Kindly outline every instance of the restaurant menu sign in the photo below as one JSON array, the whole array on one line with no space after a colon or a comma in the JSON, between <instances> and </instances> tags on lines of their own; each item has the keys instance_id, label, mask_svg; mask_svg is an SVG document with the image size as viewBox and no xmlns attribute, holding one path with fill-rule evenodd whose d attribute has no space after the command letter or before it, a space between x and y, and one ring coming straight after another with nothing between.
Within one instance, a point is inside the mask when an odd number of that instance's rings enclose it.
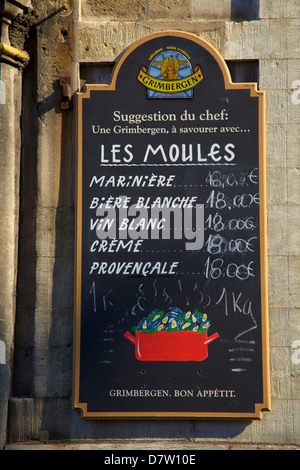
<instances>
[{"instance_id":1,"label":"restaurant menu sign","mask_svg":"<svg viewBox=\"0 0 300 470\"><path fill-rule=\"evenodd\" d=\"M144 37L125 50L116 64L109 85L86 85L83 93L78 93L78 111L76 189L76 254L73 405L86 418L184 417L197 418L262 418L262 410L270 410L268 358L265 187L264 95L254 83L232 83L225 61L212 46L194 35L176 31L166 31Z\"/></svg>"}]
</instances>

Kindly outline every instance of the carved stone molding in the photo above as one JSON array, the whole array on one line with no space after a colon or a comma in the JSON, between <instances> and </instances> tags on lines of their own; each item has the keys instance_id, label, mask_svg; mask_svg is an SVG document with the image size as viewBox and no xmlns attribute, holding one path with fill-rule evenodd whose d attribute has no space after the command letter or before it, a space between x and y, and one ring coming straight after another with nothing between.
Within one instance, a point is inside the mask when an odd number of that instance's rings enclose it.
<instances>
[{"instance_id":1,"label":"carved stone molding","mask_svg":"<svg viewBox=\"0 0 300 470\"><path fill-rule=\"evenodd\" d=\"M15 18L18 14L21 14L30 7L31 3L31 0L4 0L0 2L0 16L4 16L6 18L11 20Z\"/></svg>"},{"instance_id":2,"label":"carved stone molding","mask_svg":"<svg viewBox=\"0 0 300 470\"><path fill-rule=\"evenodd\" d=\"M21 67L25 65L29 61L29 57L27 53L23 51L13 47L11 47L9 35L9 28L13 20L19 15L23 15L29 8L31 4L31 0L4 0L0 2L0 62L4 62L17 67Z\"/></svg>"}]
</instances>

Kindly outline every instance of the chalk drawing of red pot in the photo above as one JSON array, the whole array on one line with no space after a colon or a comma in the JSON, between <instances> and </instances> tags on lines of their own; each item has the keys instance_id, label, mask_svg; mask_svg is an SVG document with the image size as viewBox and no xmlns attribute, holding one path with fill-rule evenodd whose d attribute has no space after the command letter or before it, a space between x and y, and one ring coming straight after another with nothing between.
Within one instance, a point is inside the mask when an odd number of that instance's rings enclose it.
<instances>
[{"instance_id":1,"label":"chalk drawing of red pot","mask_svg":"<svg viewBox=\"0 0 300 470\"><path fill-rule=\"evenodd\" d=\"M208 357L208 350L207 345L219 337L219 333L215 333L208 337L207 338L207 333L197 333L190 331L179 331L175 332L161 331L150 333L136 331L134 336L127 331L124 336L135 345L135 354L137 359L141 361L202 361Z\"/></svg>"}]
</instances>

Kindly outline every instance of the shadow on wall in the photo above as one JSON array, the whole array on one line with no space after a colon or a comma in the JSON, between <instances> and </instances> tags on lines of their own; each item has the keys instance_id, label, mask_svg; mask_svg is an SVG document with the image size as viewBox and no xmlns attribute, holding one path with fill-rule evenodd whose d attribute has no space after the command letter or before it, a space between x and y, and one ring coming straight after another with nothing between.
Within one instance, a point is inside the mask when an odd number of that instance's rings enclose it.
<instances>
[{"instance_id":1,"label":"shadow on wall","mask_svg":"<svg viewBox=\"0 0 300 470\"><path fill-rule=\"evenodd\" d=\"M40 439L51 440L64 440L62 439L75 440L83 439L92 440L109 440L116 439L121 440L136 439L140 440L144 439L163 440L178 439L182 440L182 448L184 448L184 440L203 439L204 442L210 439L217 439L224 440L234 438L241 435L245 431L246 427L252 424L252 420L244 420L240 421L226 420L153 420L81 420L79 411L72 411L71 400L55 400L55 404L51 398L45 398L43 404L43 416L39 433Z\"/></svg>"},{"instance_id":2,"label":"shadow on wall","mask_svg":"<svg viewBox=\"0 0 300 470\"><path fill-rule=\"evenodd\" d=\"M231 21L246 21L255 20L259 18L259 0L231 0Z\"/></svg>"},{"instance_id":3,"label":"shadow on wall","mask_svg":"<svg viewBox=\"0 0 300 470\"><path fill-rule=\"evenodd\" d=\"M52 89L53 87L53 93L37 103L36 108L37 118L41 118L54 108L57 114L63 113L64 111L61 106L61 102L63 101L62 92L62 88L60 83L60 79L58 79L53 82ZM70 106L72 106L73 99L71 96Z\"/></svg>"}]
</instances>

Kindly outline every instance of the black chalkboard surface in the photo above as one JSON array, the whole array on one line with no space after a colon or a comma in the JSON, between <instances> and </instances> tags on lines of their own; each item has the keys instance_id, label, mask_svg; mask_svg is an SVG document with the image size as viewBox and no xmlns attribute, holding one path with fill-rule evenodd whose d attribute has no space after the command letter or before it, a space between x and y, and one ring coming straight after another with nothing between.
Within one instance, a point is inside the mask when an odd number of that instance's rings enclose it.
<instances>
[{"instance_id":1,"label":"black chalkboard surface","mask_svg":"<svg viewBox=\"0 0 300 470\"><path fill-rule=\"evenodd\" d=\"M217 51L206 42L188 33L167 31L145 37L127 49L117 62L109 85L87 85L83 94L78 92L76 254L73 405L87 418L132 417L261 418L263 410L270 410L268 365L264 123L264 95L253 83L233 84L225 63Z\"/></svg>"}]
</instances>

